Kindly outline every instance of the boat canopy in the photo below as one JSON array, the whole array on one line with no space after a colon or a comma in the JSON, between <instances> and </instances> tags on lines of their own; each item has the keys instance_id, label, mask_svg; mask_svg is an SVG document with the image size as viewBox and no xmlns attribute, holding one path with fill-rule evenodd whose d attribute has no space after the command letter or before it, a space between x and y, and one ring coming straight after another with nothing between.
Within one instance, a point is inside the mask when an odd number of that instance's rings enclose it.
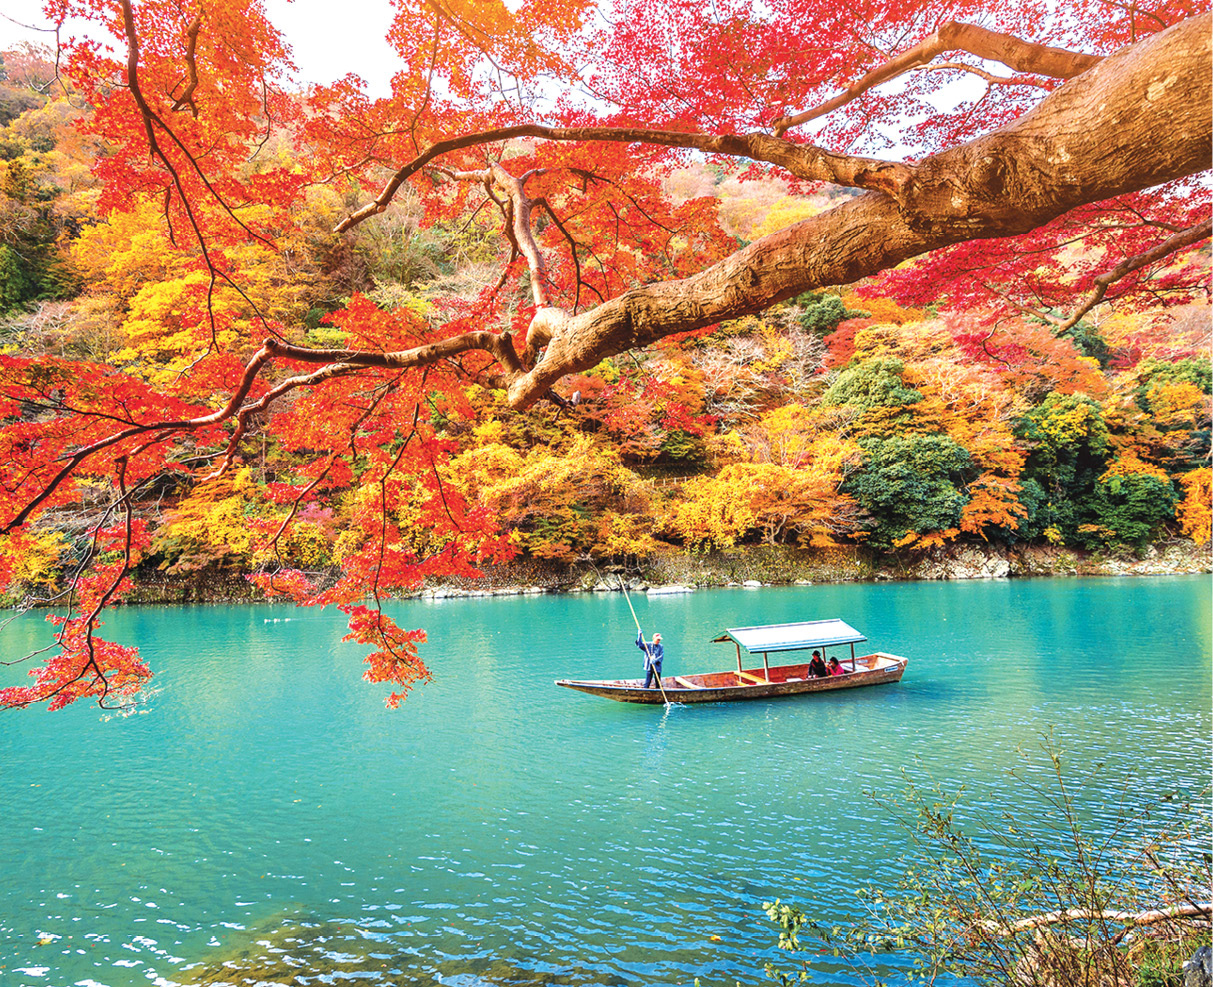
<instances>
[{"instance_id":1,"label":"boat canopy","mask_svg":"<svg viewBox=\"0 0 1213 987\"><path fill-rule=\"evenodd\" d=\"M801 650L817 647L858 643L868 639L840 619L828 619L815 621L727 629L713 641L718 642L733 641L751 654Z\"/></svg>"}]
</instances>

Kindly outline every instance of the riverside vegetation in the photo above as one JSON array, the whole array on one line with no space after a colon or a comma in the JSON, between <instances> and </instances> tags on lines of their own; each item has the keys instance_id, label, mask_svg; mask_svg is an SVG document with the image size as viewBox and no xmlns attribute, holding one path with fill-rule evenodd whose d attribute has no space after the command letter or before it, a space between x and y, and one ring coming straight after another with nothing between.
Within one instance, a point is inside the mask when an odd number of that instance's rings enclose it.
<instances>
[{"instance_id":1,"label":"riverside vegetation","mask_svg":"<svg viewBox=\"0 0 1213 987\"><path fill-rule=\"evenodd\" d=\"M1209 790L1155 796L1143 806L1104 805L1097 836L1081 793L1105 765L1089 765L1085 771L1063 770L1063 755L1053 737L1046 734L1037 753L1018 750L1018 766L1008 773L1006 806L1001 812L975 816L964 806L964 791L916 783L907 772L905 789L899 796L871 795L889 814L892 823L908 831L913 848L902 876L893 885L871 885L858 892L865 917L853 926L827 926L779 899L763 906L779 930L779 948L803 959L790 972L783 963L767 963L766 974L784 987L812 980L813 954L842 958L867 980L884 987L890 975L873 967L878 957L901 953L912 959L897 973L908 982L934 983L943 975L1008 987L1186 987L1205 982L1189 961L1208 950L1213 909L1213 856L1210 852ZM1029 819L1016 812L1012 803L1019 789L1029 790L1045 808ZM1142 783L1138 778L1123 779L1122 798Z\"/></svg>"}]
</instances>

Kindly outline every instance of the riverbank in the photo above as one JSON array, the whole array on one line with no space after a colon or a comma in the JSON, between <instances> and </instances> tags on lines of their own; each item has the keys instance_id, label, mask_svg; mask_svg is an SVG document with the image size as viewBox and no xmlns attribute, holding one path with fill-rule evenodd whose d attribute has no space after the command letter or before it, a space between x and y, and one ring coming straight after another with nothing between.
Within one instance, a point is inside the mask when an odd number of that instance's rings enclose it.
<instances>
[{"instance_id":1,"label":"riverbank","mask_svg":"<svg viewBox=\"0 0 1213 987\"><path fill-rule=\"evenodd\" d=\"M748 546L728 551L675 553L631 561L625 566L582 563L567 565L528 559L486 568L482 579L449 579L429 585L414 596L435 597L618 591L620 577L635 589L662 588L670 590L736 586L767 586L907 580L949 580L1089 576L1116 577L1213 573L1213 555L1209 547L1178 540L1147 547L1144 551L1090 552L1050 546L949 546L910 556L875 555L857 547L810 550L779 546ZM241 573L205 570L185 577L152 572L136 578L136 590L127 598L130 603L228 603L254 601L264 597Z\"/></svg>"},{"instance_id":2,"label":"riverbank","mask_svg":"<svg viewBox=\"0 0 1213 987\"><path fill-rule=\"evenodd\" d=\"M420 595L441 597L455 595L503 595L532 592L617 592L621 575L631 588L677 590L737 586L768 586L908 580L948 580L1088 576L1116 577L1194 574L1213 571L1213 559L1208 548L1184 540L1147 548L1140 555L1130 551L1111 553L1086 552L1047 546L1002 547L952 546L915 557L875 556L856 548L807 550L776 546L754 546L723 552L673 554L638 561L626 567L580 566L552 566L526 561L491 568L480 581L463 580L424 589Z\"/></svg>"}]
</instances>

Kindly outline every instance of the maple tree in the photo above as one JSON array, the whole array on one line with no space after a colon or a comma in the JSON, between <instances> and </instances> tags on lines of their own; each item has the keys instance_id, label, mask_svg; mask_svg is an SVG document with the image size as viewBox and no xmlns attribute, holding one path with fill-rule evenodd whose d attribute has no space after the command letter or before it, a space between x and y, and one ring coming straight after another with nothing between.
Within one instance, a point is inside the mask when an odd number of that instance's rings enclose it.
<instances>
[{"instance_id":1,"label":"maple tree","mask_svg":"<svg viewBox=\"0 0 1213 987\"><path fill-rule=\"evenodd\" d=\"M694 346L698 333L822 288L872 279L854 300L807 299L805 318L826 330L863 309L865 291L906 305L966 308L976 329L954 338L976 360L1036 374L1065 354L1076 393L1095 377L1072 340L1088 312L1186 303L1208 290L1197 247L1210 237L1205 173L1210 166L1210 16L1204 0L1108 5L1089 0L1007 6L974 0L857 6L802 0L765 4L625 0L606 21L587 0L528 1L402 0L389 36L402 61L389 97L370 99L355 75L301 94L289 84L289 48L255 0L212 5L171 0L47 0L47 17L89 26L62 43L67 85L91 110L76 126L105 150L95 158L97 229L78 243L79 260L116 284L128 349L110 365L46 352L0 357L1 550L4 582L44 514L78 502L86 483L110 492L80 537L56 622L57 649L29 686L0 690L0 705L126 699L149 674L134 650L99 640L94 630L152 543L138 510L165 480L200 485L225 504L259 438L283 458L250 525L262 589L348 612L352 638L373 648L366 677L392 683L394 702L429 673L416 650L424 635L395 626L379 604L430 575L467 574L516 550L490 508L519 503L513 485L531 482L558 515L542 552L645 543L626 501L597 533L581 522L569 475L559 482L494 475L512 453L501 447L475 483L452 482L455 425L482 416L485 397L521 412L544 400L577 415L570 382L609 358L652 344ZM886 304L845 342L859 360L826 403L862 405L861 446L871 461L921 454L936 464L931 509L876 529L891 544L908 533L1014 527L1017 462L997 460L997 436L949 413L939 373L920 388L876 328L897 311ZM375 222L446 232L463 259L497 269L474 294L421 305L385 290L340 301L308 292L319 274L353 270ZM597 408L603 428L636 432L634 454L701 455L713 410L692 363L681 376L617 377ZM735 463L732 471L805 493L791 513L759 495L729 524L826 538L830 518L878 491L857 475L841 485L854 448L817 444L808 470L772 462ZM777 201L743 246L719 224L711 197L663 195L663 181L693 160L740 161L803 190L826 181L855 192L820 212ZM1078 401L1030 419L1089 485L1160 482L1147 468L1112 477L1092 429L1078 454L1068 432L1103 418ZM920 113L943 76L978 78L985 92L951 110ZM795 348L770 336L765 376L802 387ZM174 517L185 553L201 551L208 508L183 506ZM323 585L292 560L323 554L341 562L341 578ZM605 498L627 493L616 464L586 466ZM331 541L314 522L321 504L341 504L345 529ZM400 272L442 264L422 243L397 252ZM105 241L126 223L121 243L156 243L121 260ZM1178 411L1190 394L1156 390L1149 401ZM915 146L914 158L888 152L888 127ZM967 480L984 492L976 507L958 491ZM972 452L946 436L968 434ZM315 227L327 209L333 232Z\"/></svg>"}]
</instances>

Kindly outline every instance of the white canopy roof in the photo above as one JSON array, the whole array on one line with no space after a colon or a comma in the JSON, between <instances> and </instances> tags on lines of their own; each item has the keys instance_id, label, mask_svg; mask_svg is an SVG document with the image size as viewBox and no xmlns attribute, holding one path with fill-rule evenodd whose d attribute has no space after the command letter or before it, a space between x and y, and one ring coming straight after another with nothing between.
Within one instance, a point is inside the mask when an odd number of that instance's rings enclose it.
<instances>
[{"instance_id":1,"label":"white canopy roof","mask_svg":"<svg viewBox=\"0 0 1213 987\"><path fill-rule=\"evenodd\" d=\"M839 618L814 621L728 629L714 641L733 640L742 648L751 653L779 652L861 642L867 639Z\"/></svg>"}]
</instances>

